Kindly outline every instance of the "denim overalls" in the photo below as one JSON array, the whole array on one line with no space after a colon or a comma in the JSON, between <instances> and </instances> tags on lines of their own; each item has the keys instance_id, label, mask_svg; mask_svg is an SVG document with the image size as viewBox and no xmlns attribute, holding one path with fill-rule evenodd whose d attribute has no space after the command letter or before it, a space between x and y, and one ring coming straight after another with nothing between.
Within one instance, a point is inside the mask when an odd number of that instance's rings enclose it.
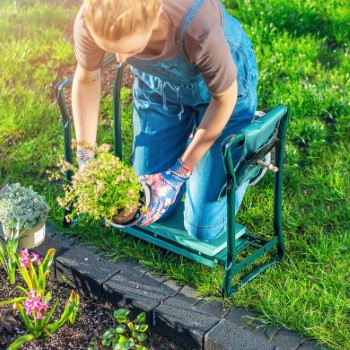
<instances>
[{"instance_id":1,"label":"denim overalls","mask_svg":"<svg viewBox=\"0 0 350 350\"><path fill-rule=\"evenodd\" d=\"M134 135L133 164L137 174L152 174L164 171L175 164L176 160L183 154L189 143L191 133L196 130L210 101L211 95L198 69L187 61L183 48L183 38L204 0L194 0L190 6L181 23L177 42L178 52L176 57L167 61L142 60L132 57L127 60L135 77L133 90L134 102L134 113L133 117ZM204 241L208 241L226 232L226 200L218 201L218 196L225 182L225 176L220 148L223 140L251 122L255 112L257 100L257 68L253 48L239 22L227 13L223 5L221 4L223 15L223 29L238 71L238 100L231 118L222 133L196 166L191 178L186 182L184 225L190 235ZM236 212L246 191L246 183L236 192ZM175 208L174 204L165 215L169 214ZM237 162L240 154L235 155Z\"/></svg>"}]
</instances>

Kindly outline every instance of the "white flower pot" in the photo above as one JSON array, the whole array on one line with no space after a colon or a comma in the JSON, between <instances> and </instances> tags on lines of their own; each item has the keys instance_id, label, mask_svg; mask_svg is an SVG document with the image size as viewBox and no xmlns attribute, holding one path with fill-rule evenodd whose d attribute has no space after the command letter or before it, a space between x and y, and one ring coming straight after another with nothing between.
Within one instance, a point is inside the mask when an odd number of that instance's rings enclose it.
<instances>
[{"instance_id":1,"label":"white flower pot","mask_svg":"<svg viewBox=\"0 0 350 350\"><path fill-rule=\"evenodd\" d=\"M18 245L18 249L31 248L37 247L38 246L43 242L45 238L45 233L46 223L45 221L38 224L32 228L31 229L23 230L20 233L19 241ZM4 235L8 237L12 236L11 235L11 230L8 228L3 226Z\"/></svg>"}]
</instances>

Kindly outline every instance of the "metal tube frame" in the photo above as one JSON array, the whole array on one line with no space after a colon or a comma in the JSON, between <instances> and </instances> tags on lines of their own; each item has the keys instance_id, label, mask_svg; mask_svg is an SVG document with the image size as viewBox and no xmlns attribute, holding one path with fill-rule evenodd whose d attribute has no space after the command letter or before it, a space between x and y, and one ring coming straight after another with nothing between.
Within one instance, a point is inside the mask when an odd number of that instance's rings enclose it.
<instances>
[{"instance_id":1,"label":"metal tube frame","mask_svg":"<svg viewBox=\"0 0 350 350\"><path fill-rule=\"evenodd\" d=\"M277 136L280 141L276 145L276 165L280 171L275 173L274 180L274 216L273 221L274 237L268 241L259 239L255 242L259 243L254 253L237 263L236 258L238 252L236 251L235 228L235 203L236 181L234 166L231 151L232 147L243 143L245 139L243 134L234 135L228 138L224 141L222 150L226 172L227 182L227 225L228 229L227 238L227 254L222 289L223 296L232 296L236 293L240 286L244 285L271 266L282 259L285 251L283 234L282 229L282 189L284 152L285 136L288 124L289 116L289 111L287 108L281 120ZM231 278L275 247L277 248L277 255L267 262L256 267L249 273L243 276L233 287Z\"/></svg>"}]
</instances>

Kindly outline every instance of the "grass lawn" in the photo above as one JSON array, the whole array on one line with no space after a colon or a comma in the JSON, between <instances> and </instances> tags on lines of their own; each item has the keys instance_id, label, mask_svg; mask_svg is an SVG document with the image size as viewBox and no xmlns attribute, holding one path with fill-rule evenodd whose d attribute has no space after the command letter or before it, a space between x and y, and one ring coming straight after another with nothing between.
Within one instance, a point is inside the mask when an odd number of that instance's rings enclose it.
<instances>
[{"instance_id":1,"label":"grass lawn","mask_svg":"<svg viewBox=\"0 0 350 350\"><path fill-rule=\"evenodd\" d=\"M265 323L279 325L300 333L334 349L350 349L350 182L349 178L350 106L350 8L348 0L268 0L264 1L226 0L225 4L241 22L249 34L255 47L260 72L259 91L259 109L267 110L279 103L287 104L292 111L286 150L287 154L284 188L284 227L287 255L283 262L275 266L240 290L235 297L226 299L227 305L246 307L258 313ZM56 203L56 196L62 193L59 185L48 181L46 171L53 168L63 153L63 140L59 112L53 98L53 85L61 65L74 65L75 60L71 43L67 35L69 24L77 9L57 0L49 5L40 0L2 1L0 12L0 121L0 182L10 175L10 181L30 185L47 198L51 208L49 220L61 226L63 212ZM144 266L167 275L182 284L191 284L201 295L219 298L223 268L210 269L139 241L119 232L100 227L99 223L86 218L69 231L95 244L100 251L116 260L126 257L138 259ZM267 199L270 192L268 179L264 179L261 185L251 189L246 196L239 217L241 223L249 222L256 232L263 232L271 222L272 202ZM99 141L112 143L112 108L109 96L102 102ZM123 89L123 119L125 134L126 153L130 156L131 142L131 117L130 90Z\"/></svg>"}]
</instances>

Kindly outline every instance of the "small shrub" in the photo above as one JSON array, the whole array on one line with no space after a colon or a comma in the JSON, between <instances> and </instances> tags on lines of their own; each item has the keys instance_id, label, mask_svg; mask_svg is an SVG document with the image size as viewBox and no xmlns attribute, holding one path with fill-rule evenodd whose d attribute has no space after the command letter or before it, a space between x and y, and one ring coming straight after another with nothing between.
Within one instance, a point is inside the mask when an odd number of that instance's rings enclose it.
<instances>
[{"instance_id":1,"label":"small shrub","mask_svg":"<svg viewBox=\"0 0 350 350\"><path fill-rule=\"evenodd\" d=\"M43 197L33 190L32 187L23 187L18 183L10 185L5 189L0 197L0 220L3 226L14 231L18 223L21 231L32 228L41 222L45 220L49 212L49 208Z\"/></svg>"}]
</instances>

